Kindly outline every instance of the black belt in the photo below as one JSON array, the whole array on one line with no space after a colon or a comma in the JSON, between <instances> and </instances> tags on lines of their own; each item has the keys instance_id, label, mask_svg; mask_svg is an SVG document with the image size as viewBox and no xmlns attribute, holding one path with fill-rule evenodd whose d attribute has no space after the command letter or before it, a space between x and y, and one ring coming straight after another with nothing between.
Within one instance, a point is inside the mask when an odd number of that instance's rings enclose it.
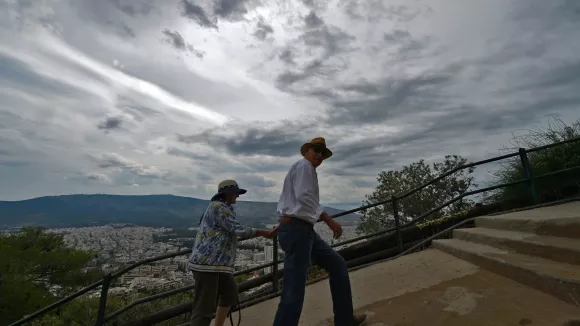
<instances>
[{"instance_id":1,"label":"black belt","mask_svg":"<svg viewBox=\"0 0 580 326\"><path fill-rule=\"evenodd\" d=\"M315 226L314 225L306 221L296 217L288 216L283 216L279 218L280 223L289 224L296 224L308 226L308 227L312 228Z\"/></svg>"}]
</instances>

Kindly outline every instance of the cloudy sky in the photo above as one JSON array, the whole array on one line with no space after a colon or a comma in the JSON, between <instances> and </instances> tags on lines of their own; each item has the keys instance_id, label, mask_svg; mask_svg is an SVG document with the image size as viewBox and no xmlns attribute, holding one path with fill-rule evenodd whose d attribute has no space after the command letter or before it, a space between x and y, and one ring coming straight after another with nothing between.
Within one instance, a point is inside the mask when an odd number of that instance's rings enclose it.
<instances>
[{"instance_id":1,"label":"cloudy sky","mask_svg":"<svg viewBox=\"0 0 580 326\"><path fill-rule=\"evenodd\" d=\"M336 154L319 169L322 200L326 203L359 203L374 187L377 173L423 158L431 161L445 154L459 154L473 160L491 156L511 138L511 132L546 123L552 114L568 121L580 118L580 2L573 0L415 0L317 1L303 0L0 0L0 200L17 200L46 195L74 193L148 194L163 193L209 198L221 179L234 178L250 191L244 200L277 200L285 172L299 156L300 144L322 135Z\"/></svg>"}]
</instances>

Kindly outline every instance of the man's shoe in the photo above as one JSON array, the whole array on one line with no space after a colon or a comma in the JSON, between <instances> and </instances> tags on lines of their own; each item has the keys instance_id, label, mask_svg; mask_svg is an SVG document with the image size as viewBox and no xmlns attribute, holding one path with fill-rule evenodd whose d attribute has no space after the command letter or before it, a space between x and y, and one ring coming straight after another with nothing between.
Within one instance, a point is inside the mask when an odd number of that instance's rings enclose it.
<instances>
[{"instance_id":1,"label":"man's shoe","mask_svg":"<svg viewBox=\"0 0 580 326\"><path fill-rule=\"evenodd\" d=\"M359 326L363 325L366 320L367 317L366 314L361 314L363 315L354 315L353 326Z\"/></svg>"}]
</instances>

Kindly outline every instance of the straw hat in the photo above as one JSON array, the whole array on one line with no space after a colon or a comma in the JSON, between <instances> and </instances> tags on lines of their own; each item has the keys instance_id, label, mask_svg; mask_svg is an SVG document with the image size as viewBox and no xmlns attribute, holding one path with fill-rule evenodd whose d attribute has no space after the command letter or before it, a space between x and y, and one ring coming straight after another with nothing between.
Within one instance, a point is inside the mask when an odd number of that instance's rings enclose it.
<instances>
[{"instance_id":1,"label":"straw hat","mask_svg":"<svg viewBox=\"0 0 580 326\"><path fill-rule=\"evenodd\" d=\"M324 138L322 137L316 137L309 142L302 145L300 151L303 157L304 156L305 156L309 149L313 147L317 147L322 149L323 159L325 160L332 156L333 154L331 150L326 147L326 143Z\"/></svg>"},{"instance_id":2,"label":"straw hat","mask_svg":"<svg viewBox=\"0 0 580 326\"><path fill-rule=\"evenodd\" d=\"M223 194L230 193L235 193L239 195L245 194L248 191L240 188L235 180L225 180L221 182L220 182L218 186L218 191L211 199L211 201L213 201L219 196Z\"/></svg>"}]
</instances>

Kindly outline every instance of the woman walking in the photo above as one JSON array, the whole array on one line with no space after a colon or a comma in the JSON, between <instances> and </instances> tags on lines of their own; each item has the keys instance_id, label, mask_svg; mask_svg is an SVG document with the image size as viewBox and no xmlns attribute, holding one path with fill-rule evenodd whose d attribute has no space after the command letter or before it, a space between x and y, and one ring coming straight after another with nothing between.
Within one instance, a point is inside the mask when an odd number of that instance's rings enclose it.
<instances>
[{"instance_id":1,"label":"woman walking","mask_svg":"<svg viewBox=\"0 0 580 326\"><path fill-rule=\"evenodd\" d=\"M249 238L261 236L267 238L272 238L276 235L277 229L270 230L256 229L242 225L236 220L236 215L233 206L239 196L246 193L246 189L240 189L235 180L224 180L219 184L217 194L212 197L209 205L202 216L199 228L189 261L189 267L193 272L195 281L194 300L191 322L190 326L209 326L215 311L215 326L223 326L229 311L231 307L237 304L238 296L238 285L233 277L238 237Z\"/></svg>"}]
</instances>

